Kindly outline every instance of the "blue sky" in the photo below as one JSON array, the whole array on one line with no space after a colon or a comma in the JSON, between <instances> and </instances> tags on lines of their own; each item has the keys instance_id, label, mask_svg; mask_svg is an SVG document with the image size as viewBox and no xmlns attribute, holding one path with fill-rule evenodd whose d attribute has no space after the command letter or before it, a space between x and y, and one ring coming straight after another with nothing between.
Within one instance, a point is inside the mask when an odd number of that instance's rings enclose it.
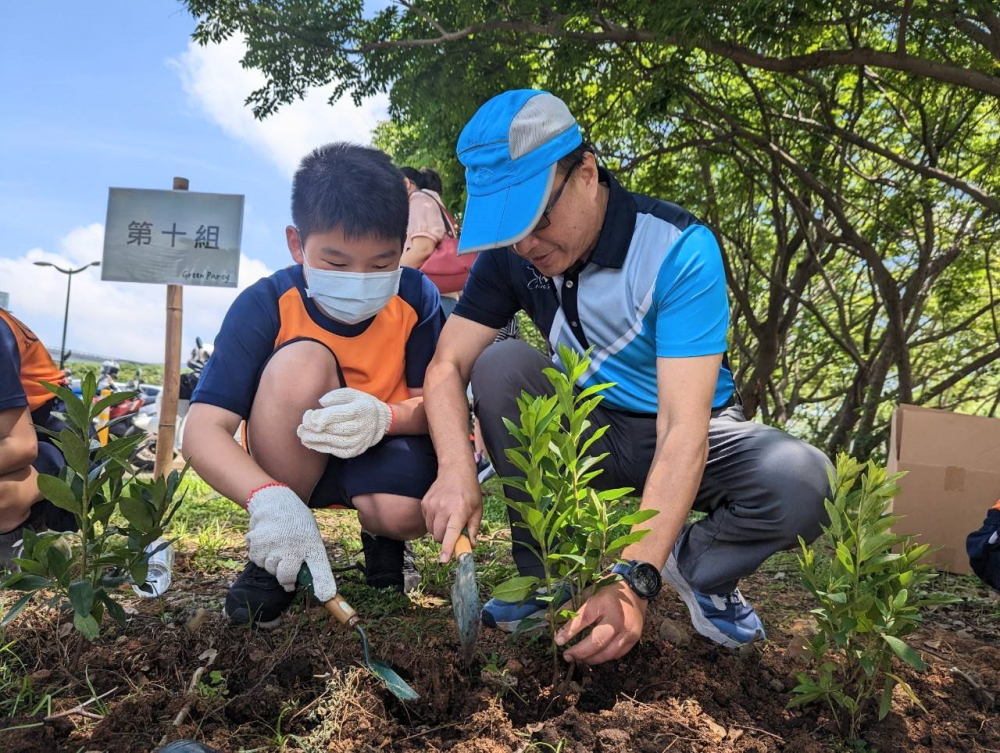
<instances>
[{"instance_id":1,"label":"blue sky","mask_svg":"<svg viewBox=\"0 0 1000 753\"><path fill-rule=\"evenodd\" d=\"M174 0L75 2L63 1L6 5L0 36L0 210L0 289L11 294L11 309L53 347L61 336L66 277L31 264L38 259L74 265L100 259L108 187L169 188L174 175L190 178L191 190L246 195L240 287L289 262L282 229L289 221L289 181L297 159L320 143L340 139L368 142L372 126L386 114L384 97L358 108L346 100L329 107L320 91L260 124L241 103L260 80L237 65L243 49L238 39L219 47L201 48L189 42L196 21ZM74 277L68 347L149 361L162 361L164 292L160 286L100 282L98 269ZM236 291L185 288L185 349L198 334L211 339Z\"/></svg>"}]
</instances>

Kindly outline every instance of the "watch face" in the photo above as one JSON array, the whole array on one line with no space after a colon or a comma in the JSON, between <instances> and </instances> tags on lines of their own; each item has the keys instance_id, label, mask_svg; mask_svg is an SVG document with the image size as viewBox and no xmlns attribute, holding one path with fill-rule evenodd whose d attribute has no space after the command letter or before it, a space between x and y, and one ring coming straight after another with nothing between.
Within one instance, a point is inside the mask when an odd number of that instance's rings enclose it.
<instances>
[{"instance_id":1,"label":"watch face","mask_svg":"<svg viewBox=\"0 0 1000 753\"><path fill-rule=\"evenodd\" d=\"M662 580L660 574L655 567L647 563L637 563L632 570L631 577L632 583L636 591L645 598L650 598L656 595L659 591L662 585Z\"/></svg>"}]
</instances>

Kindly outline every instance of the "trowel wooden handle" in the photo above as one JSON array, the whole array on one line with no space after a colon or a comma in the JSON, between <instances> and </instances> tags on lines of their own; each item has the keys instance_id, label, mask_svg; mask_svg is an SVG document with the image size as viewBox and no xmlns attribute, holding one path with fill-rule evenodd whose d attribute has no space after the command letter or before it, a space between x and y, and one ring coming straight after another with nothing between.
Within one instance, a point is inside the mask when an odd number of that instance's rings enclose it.
<instances>
[{"instance_id":1,"label":"trowel wooden handle","mask_svg":"<svg viewBox=\"0 0 1000 753\"><path fill-rule=\"evenodd\" d=\"M339 594L338 594L324 604L328 612L337 619L338 622L349 628L353 628L360 620L360 618L352 606Z\"/></svg>"},{"instance_id":2,"label":"trowel wooden handle","mask_svg":"<svg viewBox=\"0 0 1000 753\"><path fill-rule=\"evenodd\" d=\"M460 535L455 544L453 555L457 558L464 554L470 554L472 551L471 543L467 535L464 533Z\"/></svg>"}]
</instances>

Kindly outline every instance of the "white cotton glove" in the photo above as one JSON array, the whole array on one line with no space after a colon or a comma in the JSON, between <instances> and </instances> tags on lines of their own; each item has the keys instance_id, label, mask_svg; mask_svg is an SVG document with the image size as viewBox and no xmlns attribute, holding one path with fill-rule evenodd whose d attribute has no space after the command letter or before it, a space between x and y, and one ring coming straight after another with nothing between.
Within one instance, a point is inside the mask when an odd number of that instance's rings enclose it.
<instances>
[{"instance_id":1,"label":"white cotton glove","mask_svg":"<svg viewBox=\"0 0 1000 753\"><path fill-rule=\"evenodd\" d=\"M250 515L249 530L246 536L251 561L274 576L287 592L295 589L298 573L303 563L308 565L312 577L314 594L322 603L332 599L338 591L323 542L312 512L288 486L272 485L259 489L251 496L247 508Z\"/></svg>"},{"instance_id":2,"label":"white cotton glove","mask_svg":"<svg viewBox=\"0 0 1000 753\"><path fill-rule=\"evenodd\" d=\"M393 412L387 404L367 393L351 388L341 388L330 392L320 399L321 409L305 411L302 422L297 429L297 434L304 446L312 450L330 454L346 459L358 456L379 442L389 430L393 422Z\"/></svg>"}]
</instances>

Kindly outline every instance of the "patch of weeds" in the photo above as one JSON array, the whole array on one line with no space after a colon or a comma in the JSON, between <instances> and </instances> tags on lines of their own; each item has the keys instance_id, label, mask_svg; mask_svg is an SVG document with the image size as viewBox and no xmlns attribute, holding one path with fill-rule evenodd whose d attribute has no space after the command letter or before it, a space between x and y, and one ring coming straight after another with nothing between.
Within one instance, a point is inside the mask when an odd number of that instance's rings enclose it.
<instances>
[{"instance_id":1,"label":"patch of weeds","mask_svg":"<svg viewBox=\"0 0 1000 753\"><path fill-rule=\"evenodd\" d=\"M221 551L230 548L231 542L218 519L213 523L200 529L194 533L193 540L194 552L191 557L191 566L196 569L208 573L217 572L223 570L236 570L243 566L241 562L232 558L219 556Z\"/></svg>"},{"instance_id":2,"label":"patch of weeds","mask_svg":"<svg viewBox=\"0 0 1000 753\"><path fill-rule=\"evenodd\" d=\"M198 683L198 693L203 698L211 700L217 700L225 698L229 693L226 679L220 670L213 670L208 674L207 679L203 676Z\"/></svg>"}]
</instances>

